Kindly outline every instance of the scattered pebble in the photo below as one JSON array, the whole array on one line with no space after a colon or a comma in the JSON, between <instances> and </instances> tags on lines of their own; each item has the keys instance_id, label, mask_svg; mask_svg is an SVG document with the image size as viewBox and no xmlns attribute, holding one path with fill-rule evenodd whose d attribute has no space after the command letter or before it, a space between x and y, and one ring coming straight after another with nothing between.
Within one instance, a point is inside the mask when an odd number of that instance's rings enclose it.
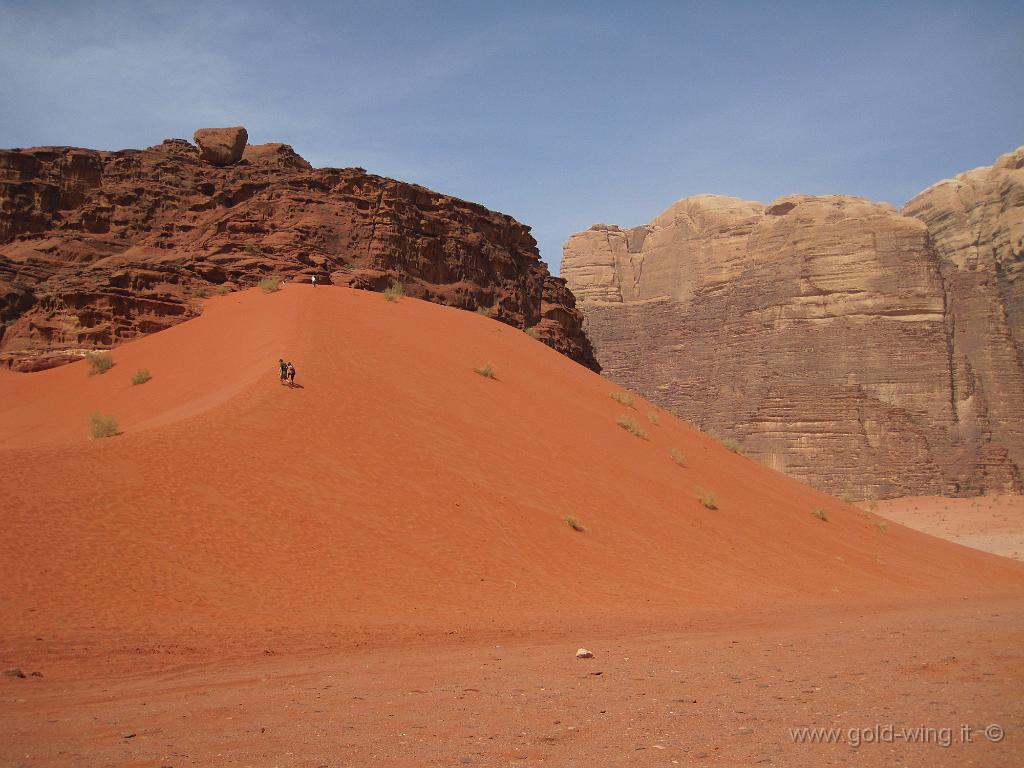
<instances>
[{"instance_id":1,"label":"scattered pebble","mask_svg":"<svg viewBox=\"0 0 1024 768\"><path fill-rule=\"evenodd\" d=\"M576 658L581 659L589 659L594 657L593 653L587 649L582 647L577 650L576 654Z\"/></svg>"},{"instance_id":2,"label":"scattered pebble","mask_svg":"<svg viewBox=\"0 0 1024 768\"><path fill-rule=\"evenodd\" d=\"M3 675L6 676L20 678L25 678L26 676L24 672L19 668L10 668L3 671Z\"/></svg>"}]
</instances>

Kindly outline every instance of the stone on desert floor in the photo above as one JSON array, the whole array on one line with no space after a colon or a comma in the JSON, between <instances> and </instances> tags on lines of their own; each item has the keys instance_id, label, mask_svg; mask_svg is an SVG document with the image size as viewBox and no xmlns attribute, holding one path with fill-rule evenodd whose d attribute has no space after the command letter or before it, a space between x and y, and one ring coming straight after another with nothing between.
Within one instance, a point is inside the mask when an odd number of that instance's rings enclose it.
<instances>
[{"instance_id":1,"label":"stone on desert floor","mask_svg":"<svg viewBox=\"0 0 1024 768\"><path fill-rule=\"evenodd\" d=\"M582 647L577 650L576 654L576 658L581 659L589 659L594 657L593 653L587 649Z\"/></svg>"}]
</instances>

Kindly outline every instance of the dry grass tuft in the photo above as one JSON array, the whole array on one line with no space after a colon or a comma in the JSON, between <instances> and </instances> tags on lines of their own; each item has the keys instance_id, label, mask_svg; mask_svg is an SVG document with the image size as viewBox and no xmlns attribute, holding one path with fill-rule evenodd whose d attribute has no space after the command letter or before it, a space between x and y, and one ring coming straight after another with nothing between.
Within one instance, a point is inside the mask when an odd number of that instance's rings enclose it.
<instances>
[{"instance_id":1,"label":"dry grass tuft","mask_svg":"<svg viewBox=\"0 0 1024 768\"><path fill-rule=\"evenodd\" d=\"M585 530L581 522L574 517L568 516L563 519L569 527L576 531L581 531L581 532Z\"/></svg>"},{"instance_id":2,"label":"dry grass tuft","mask_svg":"<svg viewBox=\"0 0 1024 768\"><path fill-rule=\"evenodd\" d=\"M630 393L623 391L614 391L609 393L610 397L617 402L627 407L633 407L634 403L634 400Z\"/></svg>"},{"instance_id":3,"label":"dry grass tuft","mask_svg":"<svg viewBox=\"0 0 1024 768\"><path fill-rule=\"evenodd\" d=\"M496 375L491 363L488 363L483 366L473 368L476 373L486 378L495 379Z\"/></svg>"},{"instance_id":4,"label":"dry grass tuft","mask_svg":"<svg viewBox=\"0 0 1024 768\"><path fill-rule=\"evenodd\" d=\"M90 415L89 424L89 436L93 439L97 439L111 437L117 435L118 431L116 421L113 416L105 415L99 412L95 412Z\"/></svg>"},{"instance_id":5,"label":"dry grass tuft","mask_svg":"<svg viewBox=\"0 0 1024 768\"><path fill-rule=\"evenodd\" d=\"M265 277L259 281L258 286L264 293L271 293L280 290L281 283L282 281L280 277Z\"/></svg>"},{"instance_id":6,"label":"dry grass tuft","mask_svg":"<svg viewBox=\"0 0 1024 768\"><path fill-rule=\"evenodd\" d=\"M107 352L90 352L86 354L86 359L89 367L88 374L90 376L104 373L114 366L114 362L112 356Z\"/></svg>"},{"instance_id":7,"label":"dry grass tuft","mask_svg":"<svg viewBox=\"0 0 1024 768\"><path fill-rule=\"evenodd\" d=\"M395 302L405 295L404 285L400 283L394 283L383 291L383 294L386 300L390 302Z\"/></svg>"},{"instance_id":8,"label":"dry grass tuft","mask_svg":"<svg viewBox=\"0 0 1024 768\"><path fill-rule=\"evenodd\" d=\"M627 415L623 414L618 417L616 423L621 427L632 434L640 438L645 439L647 438L647 434L634 419Z\"/></svg>"},{"instance_id":9,"label":"dry grass tuft","mask_svg":"<svg viewBox=\"0 0 1024 768\"><path fill-rule=\"evenodd\" d=\"M714 494L699 487L696 491L696 497L704 507L710 510L718 510Z\"/></svg>"}]
</instances>

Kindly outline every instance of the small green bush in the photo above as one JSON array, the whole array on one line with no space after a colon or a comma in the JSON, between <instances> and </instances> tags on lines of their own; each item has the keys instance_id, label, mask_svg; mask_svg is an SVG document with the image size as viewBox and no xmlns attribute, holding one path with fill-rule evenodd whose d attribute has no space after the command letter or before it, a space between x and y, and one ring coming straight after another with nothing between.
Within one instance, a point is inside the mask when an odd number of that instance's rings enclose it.
<instances>
[{"instance_id":1,"label":"small green bush","mask_svg":"<svg viewBox=\"0 0 1024 768\"><path fill-rule=\"evenodd\" d=\"M633 407L634 403L633 397L628 392L622 391L614 391L609 393L610 397L617 402L627 407Z\"/></svg>"},{"instance_id":2,"label":"small green bush","mask_svg":"<svg viewBox=\"0 0 1024 768\"><path fill-rule=\"evenodd\" d=\"M710 510L716 510L717 508L716 500L714 494L708 491L698 488L696 492L696 497L704 507Z\"/></svg>"},{"instance_id":3,"label":"small green bush","mask_svg":"<svg viewBox=\"0 0 1024 768\"><path fill-rule=\"evenodd\" d=\"M198 298L206 298L210 295L208 290L205 286L201 286L193 289L193 297Z\"/></svg>"},{"instance_id":4,"label":"small green bush","mask_svg":"<svg viewBox=\"0 0 1024 768\"><path fill-rule=\"evenodd\" d=\"M400 283L395 283L383 291L385 299L390 302L395 302L400 298L405 295L404 285Z\"/></svg>"},{"instance_id":5,"label":"small green bush","mask_svg":"<svg viewBox=\"0 0 1024 768\"><path fill-rule=\"evenodd\" d=\"M816 518L821 521L827 522L828 520L827 514L823 508L818 507L814 509L812 514Z\"/></svg>"},{"instance_id":6,"label":"small green bush","mask_svg":"<svg viewBox=\"0 0 1024 768\"><path fill-rule=\"evenodd\" d=\"M623 414L617 418L617 424L624 429L634 435L645 440L647 438L647 434L634 419L627 415Z\"/></svg>"},{"instance_id":7,"label":"small green bush","mask_svg":"<svg viewBox=\"0 0 1024 768\"><path fill-rule=\"evenodd\" d=\"M269 293L279 291L282 282L280 277L265 277L259 281L258 286L265 293Z\"/></svg>"},{"instance_id":8,"label":"small green bush","mask_svg":"<svg viewBox=\"0 0 1024 768\"><path fill-rule=\"evenodd\" d=\"M230 287L226 284L221 284L217 289L218 295L224 295L230 292Z\"/></svg>"},{"instance_id":9,"label":"small green bush","mask_svg":"<svg viewBox=\"0 0 1024 768\"><path fill-rule=\"evenodd\" d=\"M539 338L539 332L535 326L531 326L524 329L524 333L525 333L532 338L537 339Z\"/></svg>"},{"instance_id":10,"label":"small green bush","mask_svg":"<svg viewBox=\"0 0 1024 768\"><path fill-rule=\"evenodd\" d=\"M89 434L92 439L97 439L111 437L117 435L117 423L113 416L105 415L99 412L95 412L90 415L89 424Z\"/></svg>"},{"instance_id":11,"label":"small green bush","mask_svg":"<svg viewBox=\"0 0 1024 768\"><path fill-rule=\"evenodd\" d=\"M671 448L669 452L670 457L673 462L680 466L685 466L685 461L683 456L679 450L675 448Z\"/></svg>"},{"instance_id":12,"label":"small green bush","mask_svg":"<svg viewBox=\"0 0 1024 768\"><path fill-rule=\"evenodd\" d=\"M564 517L564 522L571 528L576 531L584 531L584 528L581 522L574 517L570 516Z\"/></svg>"},{"instance_id":13,"label":"small green bush","mask_svg":"<svg viewBox=\"0 0 1024 768\"><path fill-rule=\"evenodd\" d=\"M149 371L145 368L138 370L132 377L132 385L140 385L148 382L151 378Z\"/></svg>"},{"instance_id":14,"label":"small green bush","mask_svg":"<svg viewBox=\"0 0 1024 768\"><path fill-rule=\"evenodd\" d=\"M256 247L253 243L246 243L243 247L244 252L248 254L254 254L258 251Z\"/></svg>"},{"instance_id":15,"label":"small green bush","mask_svg":"<svg viewBox=\"0 0 1024 768\"><path fill-rule=\"evenodd\" d=\"M89 367L88 374L90 376L104 373L114 366L114 362L112 356L107 352L90 352L86 354L86 359Z\"/></svg>"},{"instance_id":16,"label":"small green bush","mask_svg":"<svg viewBox=\"0 0 1024 768\"><path fill-rule=\"evenodd\" d=\"M493 317L495 313L494 308L490 308L479 306L475 309L477 314L488 318Z\"/></svg>"},{"instance_id":17,"label":"small green bush","mask_svg":"<svg viewBox=\"0 0 1024 768\"><path fill-rule=\"evenodd\" d=\"M496 375L492 366L489 362L483 366L477 367L476 366L473 370L478 374L486 378L495 379Z\"/></svg>"}]
</instances>

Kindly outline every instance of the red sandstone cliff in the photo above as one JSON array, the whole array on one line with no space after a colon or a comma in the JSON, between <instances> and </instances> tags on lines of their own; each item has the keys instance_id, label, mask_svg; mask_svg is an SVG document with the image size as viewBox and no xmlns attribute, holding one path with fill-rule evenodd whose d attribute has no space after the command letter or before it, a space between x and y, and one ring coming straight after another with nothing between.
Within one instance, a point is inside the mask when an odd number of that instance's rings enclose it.
<instances>
[{"instance_id":1,"label":"red sandstone cliff","mask_svg":"<svg viewBox=\"0 0 1024 768\"><path fill-rule=\"evenodd\" d=\"M496 319L521 328L535 327L541 341L590 368L597 367L572 295L541 261L530 229L506 215L419 186L368 174L361 168L315 169L285 144L246 145L244 128L196 132L201 149L183 140L169 140L148 149L112 152L56 147L0 151L0 362L19 370L46 368L138 335L161 330L199 313L203 294L249 286L268 275L304 279L316 273L319 281L376 290L401 281L409 295L465 309L487 308Z\"/></svg>"},{"instance_id":2,"label":"red sandstone cliff","mask_svg":"<svg viewBox=\"0 0 1024 768\"><path fill-rule=\"evenodd\" d=\"M750 455L821 488L857 497L932 494L960 495L1020 491L1024 454L1024 287L1022 258L1024 223L1024 151L1018 150L995 163L929 189L900 211L861 198L790 196L768 205L708 194L682 200L646 225L626 230L603 224L572 236L565 246L562 273L579 300L600 363L610 379L634 389L699 426L739 440Z\"/></svg>"}]
</instances>

